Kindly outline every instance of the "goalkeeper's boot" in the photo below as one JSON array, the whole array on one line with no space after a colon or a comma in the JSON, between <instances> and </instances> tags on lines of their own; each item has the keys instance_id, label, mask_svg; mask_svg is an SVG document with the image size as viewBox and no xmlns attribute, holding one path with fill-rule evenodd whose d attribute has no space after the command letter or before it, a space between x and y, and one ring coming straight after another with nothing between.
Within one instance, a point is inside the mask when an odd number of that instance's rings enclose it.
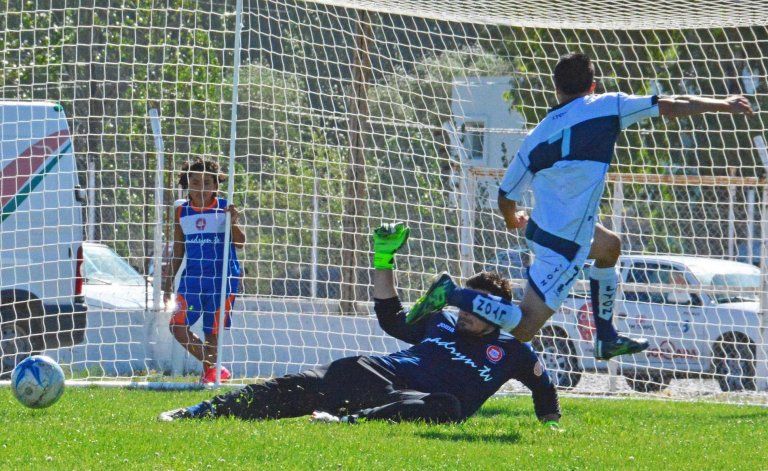
<instances>
[{"instance_id":1,"label":"goalkeeper's boot","mask_svg":"<svg viewBox=\"0 0 768 471\"><path fill-rule=\"evenodd\" d=\"M201 377L201 384L214 384L216 380L216 370L215 366L210 368L205 368ZM222 366L221 371L221 375L220 379L222 383L227 381L231 378L231 374L228 369Z\"/></svg>"},{"instance_id":2,"label":"goalkeeper's boot","mask_svg":"<svg viewBox=\"0 0 768 471\"><path fill-rule=\"evenodd\" d=\"M607 360L615 356L633 354L641 352L645 350L649 347L649 342L646 338L633 339L619 334L615 340L609 341L595 340L595 358L599 360Z\"/></svg>"},{"instance_id":3,"label":"goalkeeper's boot","mask_svg":"<svg viewBox=\"0 0 768 471\"><path fill-rule=\"evenodd\" d=\"M211 418L213 417L213 412L210 403L206 402L203 402L187 408L181 408L168 411L162 413L158 416L158 420L164 422L169 422L181 420Z\"/></svg>"},{"instance_id":4,"label":"goalkeeper's boot","mask_svg":"<svg viewBox=\"0 0 768 471\"><path fill-rule=\"evenodd\" d=\"M435 276L431 285L425 294L416 301L406 315L406 324L412 324L417 322L426 316L441 309L446 306L449 296L456 288L456 286L447 272L443 272Z\"/></svg>"},{"instance_id":5,"label":"goalkeeper's boot","mask_svg":"<svg viewBox=\"0 0 768 471\"><path fill-rule=\"evenodd\" d=\"M310 421L314 423L356 423L358 418L356 415L336 416L324 411L314 411L310 417Z\"/></svg>"}]
</instances>

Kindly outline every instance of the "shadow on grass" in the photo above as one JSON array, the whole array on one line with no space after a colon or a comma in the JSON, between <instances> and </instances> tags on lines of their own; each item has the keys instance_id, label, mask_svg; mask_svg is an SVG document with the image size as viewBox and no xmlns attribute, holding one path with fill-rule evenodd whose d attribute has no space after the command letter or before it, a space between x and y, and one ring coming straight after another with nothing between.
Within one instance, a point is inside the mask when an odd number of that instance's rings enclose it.
<instances>
[{"instance_id":1,"label":"shadow on grass","mask_svg":"<svg viewBox=\"0 0 768 471\"><path fill-rule=\"evenodd\" d=\"M473 417L489 418L497 416L514 417L526 416L525 417L533 416L533 410L511 409L511 410L507 408L494 406L484 405L481 409L474 414Z\"/></svg>"},{"instance_id":2,"label":"shadow on grass","mask_svg":"<svg viewBox=\"0 0 768 471\"><path fill-rule=\"evenodd\" d=\"M768 409L765 411L760 411L752 413L744 414L732 414L718 415L714 418L721 420L727 420L752 419L758 419L762 421L768 421Z\"/></svg>"},{"instance_id":3,"label":"shadow on grass","mask_svg":"<svg viewBox=\"0 0 768 471\"><path fill-rule=\"evenodd\" d=\"M721 424L725 421L750 420L756 419L762 422L768 422L768 411L759 411L754 413L732 414L725 414L713 413L709 416L705 416L702 414L671 414L666 413L660 414L650 415L647 417L654 419L664 419L674 422L683 419L695 419L698 424L702 424L711 423L716 425Z\"/></svg>"},{"instance_id":4,"label":"shadow on grass","mask_svg":"<svg viewBox=\"0 0 768 471\"><path fill-rule=\"evenodd\" d=\"M768 414L763 410L759 410L754 412L732 413L728 411L720 411L716 410L708 411L707 415L703 411L689 410L665 411L648 410L644 411L633 411L633 419L667 420L674 422L678 422L682 419L695 419L699 424L706 423L720 424L724 421L732 421L742 419L746 420L751 419L757 419L763 421L768 421Z\"/></svg>"},{"instance_id":5,"label":"shadow on grass","mask_svg":"<svg viewBox=\"0 0 768 471\"><path fill-rule=\"evenodd\" d=\"M422 438L446 441L463 442L501 443L506 444L516 443L520 441L520 434L517 432L491 433L480 433L476 431L471 432L443 430L428 430L430 431L419 432L415 434Z\"/></svg>"}]
</instances>

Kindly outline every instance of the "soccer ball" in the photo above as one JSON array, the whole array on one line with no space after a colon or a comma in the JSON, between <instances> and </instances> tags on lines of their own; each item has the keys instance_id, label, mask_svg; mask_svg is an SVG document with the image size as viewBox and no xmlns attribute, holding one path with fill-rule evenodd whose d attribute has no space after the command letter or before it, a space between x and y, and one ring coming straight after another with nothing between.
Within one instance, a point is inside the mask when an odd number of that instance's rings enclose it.
<instances>
[{"instance_id":1,"label":"soccer ball","mask_svg":"<svg viewBox=\"0 0 768 471\"><path fill-rule=\"evenodd\" d=\"M14 368L11 378L11 385L14 396L24 405L31 408L45 408L55 403L62 395L65 384L64 370L51 358L43 355L34 355L23 360Z\"/></svg>"}]
</instances>

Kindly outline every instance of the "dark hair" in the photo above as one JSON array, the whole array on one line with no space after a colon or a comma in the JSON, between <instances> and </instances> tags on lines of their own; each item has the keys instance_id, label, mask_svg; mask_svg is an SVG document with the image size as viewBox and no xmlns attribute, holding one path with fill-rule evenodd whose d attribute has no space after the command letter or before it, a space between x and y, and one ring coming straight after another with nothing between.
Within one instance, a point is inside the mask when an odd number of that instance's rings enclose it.
<instances>
[{"instance_id":1,"label":"dark hair","mask_svg":"<svg viewBox=\"0 0 768 471\"><path fill-rule=\"evenodd\" d=\"M198 157L193 161L187 161L182 165L178 183L181 188L186 190L188 186L189 173L196 173L200 172L213 175L219 184L225 181L226 177L225 175L219 172L219 166L216 162L203 159L202 157Z\"/></svg>"},{"instance_id":2,"label":"dark hair","mask_svg":"<svg viewBox=\"0 0 768 471\"><path fill-rule=\"evenodd\" d=\"M554 70L554 82L557 89L563 93L569 95L577 95L588 91L594 80L595 71L590 59L586 54L580 53L570 53L560 58Z\"/></svg>"},{"instance_id":3,"label":"dark hair","mask_svg":"<svg viewBox=\"0 0 768 471\"><path fill-rule=\"evenodd\" d=\"M509 302L512 302L512 286L510 280L503 278L498 272L482 271L467 279L465 286L472 289L486 291L493 295L498 296Z\"/></svg>"}]
</instances>

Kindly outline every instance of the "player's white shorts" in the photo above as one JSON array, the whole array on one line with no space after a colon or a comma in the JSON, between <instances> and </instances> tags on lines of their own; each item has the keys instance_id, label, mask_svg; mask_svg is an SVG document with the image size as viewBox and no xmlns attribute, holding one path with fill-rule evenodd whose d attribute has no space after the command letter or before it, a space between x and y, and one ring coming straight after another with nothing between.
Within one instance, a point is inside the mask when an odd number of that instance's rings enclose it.
<instances>
[{"instance_id":1,"label":"player's white shorts","mask_svg":"<svg viewBox=\"0 0 768 471\"><path fill-rule=\"evenodd\" d=\"M529 220L526 230L526 238L528 245L534 256L534 260L528 271L529 286L535 291L548 307L556 311L568 296L570 290L577 280L590 251L591 243L580 245L572 241L568 241L540 229L533 220Z\"/></svg>"}]
</instances>

